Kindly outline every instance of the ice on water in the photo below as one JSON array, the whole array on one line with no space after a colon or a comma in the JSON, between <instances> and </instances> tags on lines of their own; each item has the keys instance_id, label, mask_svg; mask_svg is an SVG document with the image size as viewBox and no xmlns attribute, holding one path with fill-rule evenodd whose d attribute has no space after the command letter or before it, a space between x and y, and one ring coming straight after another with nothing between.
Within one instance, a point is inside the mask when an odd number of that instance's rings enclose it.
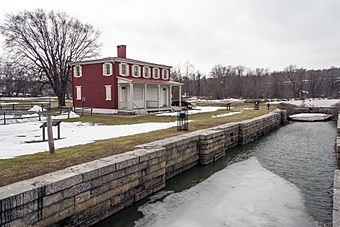
<instances>
[{"instance_id":1,"label":"ice on water","mask_svg":"<svg viewBox=\"0 0 340 227\"><path fill-rule=\"evenodd\" d=\"M312 217L306 212L303 199L299 190L296 186L266 169L254 158L247 159L249 160L234 164L216 173L204 181L187 190L181 192L168 195L163 201L154 202L150 202L142 206L140 210L145 216L136 222L136 226L189 227L217 227L221 226L236 227L241 227L258 226L307 227L317 226Z\"/></svg>"}]
</instances>

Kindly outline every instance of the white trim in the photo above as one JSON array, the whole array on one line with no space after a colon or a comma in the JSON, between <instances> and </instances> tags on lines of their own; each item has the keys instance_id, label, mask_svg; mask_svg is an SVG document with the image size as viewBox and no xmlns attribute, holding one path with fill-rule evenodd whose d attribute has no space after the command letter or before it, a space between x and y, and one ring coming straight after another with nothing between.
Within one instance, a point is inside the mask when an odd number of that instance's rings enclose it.
<instances>
[{"instance_id":1,"label":"white trim","mask_svg":"<svg viewBox=\"0 0 340 227\"><path fill-rule=\"evenodd\" d=\"M108 62L112 62L112 63L114 62L114 58L113 57L110 57L101 59L88 60L75 62L71 62L68 64L72 66L75 65L80 65L95 64Z\"/></svg>"},{"instance_id":2,"label":"white trim","mask_svg":"<svg viewBox=\"0 0 340 227\"><path fill-rule=\"evenodd\" d=\"M92 111L93 113L104 114L118 114L118 109L113 109L97 108L93 108Z\"/></svg>"},{"instance_id":3,"label":"white trim","mask_svg":"<svg viewBox=\"0 0 340 227\"><path fill-rule=\"evenodd\" d=\"M82 100L81 93L81 86L75 86L76 88L76 100Z\"/></svg>"},{"instance_id":4,"label":"white trim","mask_svg":"<svg viewBox=\"0 0 340 227\"><path fill-rule=\"evenodd\" d=\"M154 68L153 69L153 73L152 78L156 79L160 79L160 69L156 67ZM158 72L158 76L156 78L155 74L156 70Z\"/></svg>"},{"instance_id":5,"label":"white trim","mask_svg":"<svg viewBox=\"0 0 340 227\"><path fill-rule=\"evenodd\" d=\"M81 77L82 77L82 66L80 65L75 65L74 68L74 72L73 73L74 77L78 78ZM78 70L77 70L79 67L79 75L76 74L78 74Z\"/></svg>"},{"instance_id":6,"label":"white trim","mask_svg":"<svg viewBox=\"0 0 340 227\"><path fill-rule=\"evenodd\" d=\"M169 71L166 69L162 69L162 79L164 80L168 80L169 78Z\"/></svg>"},{"instance_id":7,"label":"white trim","mask_svg":"<svg viewBox=\"0 0 340 227\"><path fill-rule=\"evenodd\" d=\"M170 69L173 67L171 66L160 64L154 63L142 61L133 59L123 58L113 57L114 61L118 61L118 62L134 64L141 65L146 65L150 67L162 68L166 68Z\"/></svg>"},{"instance_id":8,"label":"white trim","mask_svg":"<svg viewBox=\"0 0 340 227\"><path fill-rule=\"evenodd\" d=\"M149 79L150 77L151 79L151 68L148 66L143 66L143 78ZM145 75L146 70L148 72L148 76Z\"/></svg>"},{"instance_id":9,"label":"white trim","mask_svg":"<svg viewBox=\"0 0 340 227\"><path fill-rule=\"evenodd\" d=\"M112 76L113 72L112 74L112 63L104 63L103 66L103 76ZM109 73L107 73L107 67L109 64Z\"/></svg>"},{"instance_id":10,"label":"white trim","mask_svg":"<svg viewBox=\"0 0 340 227\"><path fill-rule=\"evenodd\" d=\"M132 75L131 73L132 77L139 78L141 77L141 67L138 65L132 65ZM135 67L137 67L137 75L135 75Z\"/></svg>"},{"instance_id":11,"label":"white trim","mask_svg":"<svg viewBox=\"0 0 340 227\"><path fill-rule=\"evenodd\" d=\"M129 65L126 63L119 63L119 75L127 77L129 74ZM124 74L122 68L124 64L125 66L125 72Z\"/></svg>"},{"instance_id":12,"label":"white trim","mask_svg":"<svg viewBox=\"0 0 340 227\"><path fill-rule=\"evenodd\" d=\"M104 100L109 101L113 100L112 99L112 88L111 90L112 85L105 85L105 93L106 99Z\"/></svg>"}]
</instances>

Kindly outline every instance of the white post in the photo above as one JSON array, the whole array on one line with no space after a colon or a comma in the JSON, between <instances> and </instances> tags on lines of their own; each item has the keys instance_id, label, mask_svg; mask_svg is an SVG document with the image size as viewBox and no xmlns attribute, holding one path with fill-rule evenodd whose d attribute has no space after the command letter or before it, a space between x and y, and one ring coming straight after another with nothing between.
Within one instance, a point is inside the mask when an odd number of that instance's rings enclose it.
<instances>
[{"instance_id":1,"label":"white post","mask_svg":"<svg viewBox=\"0 0 340 227\"><path fill-rule=\"evenodd\" d=\"M181 107L182 106L181 93L181 84L179 87L179 106Z\"/></svg>"},{"instance_id":2,"label":"white post","mask_svg":"<svg viewBox=\"0 0 340 227\"><path fill-rule=\"evenodd\" d=\"M133 91L133 86L134 88L133 83L130 83L130 104L129 109L132 110L133 110L133 94L134 96Z\"/></svg>"},{"instance_id":3,"label":"white post","mask_svg":"<svg viewBox=\"0 0 340 227\"><path fill-rule=\"evenodd\" d=\"M146 111L147 107L147 84L145 84L144 87L144 108Z\"/></svg>"},{"instance_id":4,"label":"white post","mask_svg":"<svg viewBox=\"0 0 340 227\"><path fill-rule=\"evenodd\" d=\"M167 106L171 107L172 101L172 85L170 85L169 88L169 96L168 101L169 99L169 105Z\"/></svg>"},{"instance_id":5,"label":"white post","mask_svg":"<svg viewBox=\"0 0 340 227\"><path fill-rule=\"evenodd\" d=\"M48 139L49 151L51 153L55 153L54 141L53 138L52 121L51 116L49 115L47 115L47 126L46 124L47 128Z\"/></svg>"},{"instance_id":6,"label":"white post","mask_svg":"<svg viewBox=\"0 0 340 227\"><path fill-rule=\"evenodd\" d=\"M118 109L121 109L121 87L118 83L118 93L117 91L118 95Z\"/></svg>"},{"instance_id":7,"label":"white post","mask_svg":"<svg viewBox=\"0 0 340 227\"><path fill-rule=\"evenodd\" d=\"M158 92L158 108L160 108L160 96L161 98L160 89L160 85L159 83L157 88Z\"/></svg>"}]
</instances>

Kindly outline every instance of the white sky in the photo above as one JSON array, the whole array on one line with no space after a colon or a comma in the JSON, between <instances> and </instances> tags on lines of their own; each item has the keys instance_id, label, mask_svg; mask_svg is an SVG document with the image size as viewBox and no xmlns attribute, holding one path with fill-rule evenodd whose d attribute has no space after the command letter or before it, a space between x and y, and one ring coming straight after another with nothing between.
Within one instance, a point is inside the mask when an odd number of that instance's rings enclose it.
<instances>
[{"instance_id":1,"label":"white sky","mask_svg":"<svg viewBox=\"0 0 340 227\"><path fill-rule=\"evenodd\" d=\"M199 70L208 73L215 64L232 65L244 65L252 68L263 67L273 70L282 69L291 63L308 68L322 68L340 65L340 0L334 0L194 0L190 1L184 0L100 0L96 1L80 0L14 0L6 1L0 0L0 23L2 23L5 13L42 8L46 10L65 11L70 15L92 25L101 31L100 41L103 45L101 51L101 57L116 56L116 45L127 44L127 57L147 61L175 66L189 61Z\"/></svg>"}]
</instances>

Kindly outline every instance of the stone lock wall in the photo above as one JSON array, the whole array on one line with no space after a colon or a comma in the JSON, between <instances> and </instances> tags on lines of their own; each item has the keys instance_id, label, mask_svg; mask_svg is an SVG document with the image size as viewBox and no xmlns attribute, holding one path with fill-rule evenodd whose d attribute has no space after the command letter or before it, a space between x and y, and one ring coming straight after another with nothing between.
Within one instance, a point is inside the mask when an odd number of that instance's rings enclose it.
<instances>
[{"instance_id":1,"label":"stone lock wall","mask_svg":"<svg viewBox=\"0 0 340 227\"><path fill-rule=\"evenodd\" d=\"M7 226L88 226L105 218L165 187L166 180L200 163L207 164L216 161L225 155L226 150L239 144L245 144L277 127L284 121L282 112L276 111L260 117L237 123L231 123L208 129L189 133L141 145L133 151L100 159L34 178L9 185L0 188L0 226Z\"/></svg>"},{"instance_id":2,"label":"stone lock wall","mask_svg":"<svg viewBox=\"0 0 340 227\"><path fill-rule=\"evenodd\" d=\"M334 150L335 148L335 152L337 163L337 168L339 168L335 170L334 179L334 184L333 203L333 227L340 227L340 168L339 170L340 166L340 112L339 112L337 120L337 136L335 145Z\"/></svg>"},{"instance_id":3,"label":"stone lock wall","mask_svg":"<svg viewBox=\"0 0 340 227\"><path fill-rule=\"evenodd\" d=\"M255 140L261 136L262 136L266 134L275 128L279 127L281 123L281 113L279 112L275 112L269 114L254 118L254 119L244 121L240 123L239 138L239 144L243 145Z\"/></svg>"},{"instance_id":4,"label":"stone lock wall","mask_svg":"<svg viewBox=\"0 0 340 227\"><path fill-rule=\"evenodd\" d=\"M205 165L215 161L221 158L225 155L226 150L230 149L238 144L239 134L239 124L235 123L226 124L207 130L203 131L200 135L199 150L199 157L200 163Z\"/></svg>"}]
</instances>

